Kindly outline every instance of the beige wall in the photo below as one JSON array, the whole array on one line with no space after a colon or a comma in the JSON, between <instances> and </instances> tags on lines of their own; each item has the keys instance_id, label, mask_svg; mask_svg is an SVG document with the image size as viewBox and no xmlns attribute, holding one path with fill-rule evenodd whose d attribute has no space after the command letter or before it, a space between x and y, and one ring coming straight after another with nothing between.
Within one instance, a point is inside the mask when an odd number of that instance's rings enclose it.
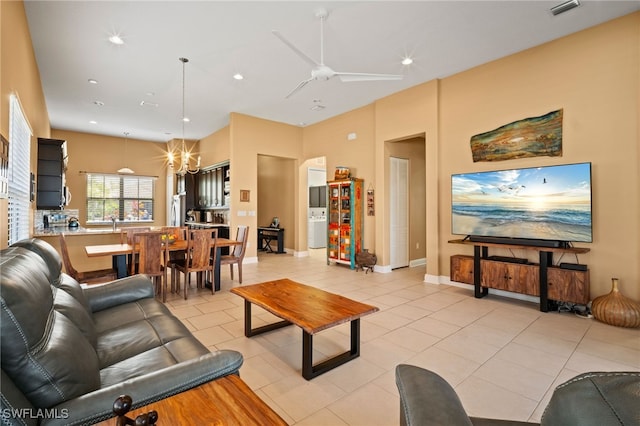
<instances>
[{"instance_id":1,"label":"beige wall","mask_svg":"<svg viewBox=\"0 0 640 426\"><path fill-rule=\"evenodd\" d=\"M198 152L201 157L202 165L205 166L216 164L229 160L230 156L230 127L227 126L200 140L198 147Z\"/></svg>"},{"instance_id":2,"label":"beige wall","mask_svg":"<svg viewBox=\"0 0 640 426\"><path fill-rule=\"evenodd\" d=\"M25 13L23 3L18 1L0 1L0 62L1 66L0 79L0 133L9 141L9 113L10 95L16 95L20 101L24 113L33 133L31 148L31 172L35 173L37 153L36 137L50 137L50 126L48 114L40 81L40 76L35 59ZM0 248L6 247L8 238L7 227L7 199L0 199ZM35 208L34 202L31 209Z\"/></svg>"},{"instance_id":3,"label":"beige wall","mask_svg":"<svg viewBox=\"0 0 640 426\"><path fill-rule=\"evenodd\" d=\"M374 134L375 106L372 104L304 128L303 135L305 160L324 156L326 161L327 180L333 180L336 166L349 167L353 177L364 179L363 186L365 190L370 187L376 188L375 171L375 139ZM363 224L364 234L364 240L363 247L375 252L376 241L375 224L375 217L367 216L365 211ZM307 221L307 166L300 174L303 188L302 199L302 225L301 235L304 235L300 245L306 247L307 243L306 233ZM348 133L355 133L357 137L353 140L347 140Z\"/></svg>"},{"instance_id":4,"label":"beige wall","mask_svg":"<svg viewBox=\"0 0 640 426\"><path fill-rule=\"evenodd\" d=\"M448 272L449 255L462 252L470 253L472 249L446 243L450 237L450 175L454 173L592 161L593 205L593 243L576 245L591 248L591 253L579 256L579 261L589 264L591 281L591 297L609 292L612 277L620 278L623 293L640 301L640 219L639 142L638 123L640 115L638 94L640 81L639 50L640 12L508 57L442 80L440 102L440 229L441 271ZM523 118L540 115L560 108L564 110L562 157L541 157L498 162L472 163L469 142L471 136ZM564 258L568 262L575 262L574 258Z\"/></svg>"},{"instance_id":5,"label":"beige wall","mask_svg":"<svg viewBox=\"0 0 640 426\"><path fill-rule=\"evenodd\" d=\"M66 140L69 159L66 175L67 186L71 189L72 199L69 208L79 209L79 218L82 226L86 226L86 172L101 173L115 173L119 169L126 166L134 170L136 175L149 176L156 176L154 208L154 225L159 226L166 224L166 189L167 181L166 177L168 170L166 144L128 138L126 146L126 159L124 154L125 146L124 137L118 138L107 136L58 130L53 129L51 133L53 138Z\"/></svg>"},{"instance_id":6,"label":"beige wall","mask_svg":"<svg viewBox=\"0 0 640 426\"><path fill-rule=\"evenodd\" d=\"M329 180L336 166L346 166L376 190L376 217L365 216L365 247L377 252L379 266L389 265L387 142L402 140L418 135L425 136L426 278L430 281L445 281L449 273L449 255L463 252L470 253L470 248L450 244L450 177L452 173L590 161L593 165L594 243L581 245L592 250L578 259L590 266L592 298L609 291L611 276L620 278L623 293L640 301L640 154L638 146L640 131L640 12L440 80L424 83L376 101L372 104L303 129L232 112L228 127L203 139L199 145L204 164L230 159L232 187L231 225L250 225L254 237L258 216L238 216L237 211L258 212L258 155L290 159L298 171L291 198L296 210L293 221L286 229L294 229L293 250L306 250L306 160L325 155ZM8 96L18 92L35 136L64 138L70 141L70 183L75 196L72 207L81 208L83 191L78 173L80 168L92 171L109 171L122 167L117 156L103 150L102 146L120 142L106 137L51 130L21 2L0 2L2 57L0 131L8 136ZM564 109L563 157L523 159L496 163L472 163L469 143L471 136L523 118L542 114L560 108ZM132 140L129 146L134 156L145 160L128 164L136 173L158 175L162 167L164 144ZM0 207L2 245L6 240L6 202L1 200ZM239 189L251 190L251 202L239 203ZM255 243L248 247L247 257L256 256ZM346 135L354 131L358 138L347 142Z\"/></svg>"},{"instance_id":7,"label":"beige wall","mask_svg":"<svg viewBox=\"0 0 640 426\"><path fill-rule=\"evenodd\" d=\"M441 273L449 273L440 270L439 263L440 254L439 235L439 174L438 111L439 81L431 81L376 101L375 106L375 139L376 211L375 233L377 237L375 250L380 265L389 265L390 260L389 247L389 227L388 158L389 154L386 142L402 140L420 135L425 137L425 162L426 238L427 278L431 281L438 281Z\"/></svg>"},{"instance_id":8,"label":"beige wall","mask_svg":"<svg viewBox=\"0 0 640 426\"><path fill-rule=\"evenodd\" d=\"M231 204L230 224L232 229L239 225L246 225L250 227L250 239L247 248L246 256L251 257L257 256L256 244L257 226L264 223L258 223L258 155L264 155L290 159L294 161L296 170L300 167L302 150L302 132L300 128L285 124L257 118L233 112L230 119L230 136L231 146L230 150ZM290 195L290 199L297 211L292 223L286 224L286 234L287 247L297 251L302 250L296 230L300 228L299 211L303 206L306 213L306 204L301 207L300 198L300 186L296 176L292 175L294 190ZM239 190L250 190L250 202L239 202ZM288 246L289 237L294 237L293 246ZM245 212L245 216L238 216L239 212ZM302 247L306 248L306 241Z\"/></svg>"}]
</instances>

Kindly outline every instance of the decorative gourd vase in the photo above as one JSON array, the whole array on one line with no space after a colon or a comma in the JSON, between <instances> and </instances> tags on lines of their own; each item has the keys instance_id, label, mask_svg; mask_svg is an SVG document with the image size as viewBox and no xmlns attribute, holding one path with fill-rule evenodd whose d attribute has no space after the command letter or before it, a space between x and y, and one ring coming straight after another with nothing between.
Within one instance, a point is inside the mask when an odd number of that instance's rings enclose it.
<instances>
[{"instance_id":1,"label":"decorative gourd vase","mask_svg":"<svg viewBox=\"0 0 640 426\"><path fill-rule=\"evenodd\" d=\"M600 321L614 326L634 328L640 327L640 304L629 298L621 294L618 288L618 278L612 278L612 289L610 293L595 298L592 302L592 312L594 317Z\"/></svg>"}]
</instances>

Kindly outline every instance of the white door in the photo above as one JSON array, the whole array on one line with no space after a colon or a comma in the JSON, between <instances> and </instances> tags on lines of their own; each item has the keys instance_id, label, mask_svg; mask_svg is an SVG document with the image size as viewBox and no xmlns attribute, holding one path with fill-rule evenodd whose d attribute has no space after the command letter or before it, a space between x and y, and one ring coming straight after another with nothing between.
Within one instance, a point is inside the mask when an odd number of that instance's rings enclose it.
<instances>
[{"instance_id":1,"label":"white door","mask_svg":"<svg viewBox=\"0 0 640 426\"><path fill-rule=\"evenodd\" d=\"M406 159L391 157L390 162L390 265L392 269L409 266L409 201L408 197L409 191L409 161Z\"/></svg>"}]
</instances>

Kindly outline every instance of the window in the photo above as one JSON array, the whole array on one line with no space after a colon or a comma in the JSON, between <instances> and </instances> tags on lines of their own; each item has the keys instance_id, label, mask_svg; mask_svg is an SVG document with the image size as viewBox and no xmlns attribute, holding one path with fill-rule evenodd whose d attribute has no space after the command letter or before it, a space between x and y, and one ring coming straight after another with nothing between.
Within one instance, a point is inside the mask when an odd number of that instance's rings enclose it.
<instances>
[{"instance_id":1,"label":"window","mask_svg":"<svg viewBox=\"0 0 640 426\"><path fill-rule=\"evenodd\" d=\"M18 241L29 237L30 217L29 211L30 195L30 149L32 132L24 115L18 98L12 94L10 101L9 159L8 172L8 245L12 244Z\"/></svg>"},{"instance_id":2,"label":"window","mask_svg":"<svg viewBox=\"0 0 640 426\"><path fill-rule=\"evenodd\" d=\"M153 214L154 202L153 198L155 183L155 178L142 176L128 176L87 173L87 223L96 223L109 222L115 219L120 221L139 222L153 222Z\"/></svg>"}]
</instances>

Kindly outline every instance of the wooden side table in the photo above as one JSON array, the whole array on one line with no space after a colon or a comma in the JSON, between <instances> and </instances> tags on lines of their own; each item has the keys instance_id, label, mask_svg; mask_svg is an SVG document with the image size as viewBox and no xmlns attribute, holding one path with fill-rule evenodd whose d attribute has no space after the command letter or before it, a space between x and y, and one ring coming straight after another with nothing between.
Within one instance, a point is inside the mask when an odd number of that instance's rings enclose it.
<instances>
[{"instance_id":1,"label":"wooden side table","mask_svg":"<svg viewBox=\"0 0 640 426\"><path fill-rule=\"evenodd\" d=\"M158 425L236 425L240 426L253 425L259 426L268 425L288 425L285 421L263 401L236 375L228 375L176 395L150 404L131 411L126 415L134 420L137 415L154 410L158 412ZM116 417L100 422L99 425L110 426L116 426ZM114 395L114 400L119 396Z\"/></svg>"}]
</instances>

